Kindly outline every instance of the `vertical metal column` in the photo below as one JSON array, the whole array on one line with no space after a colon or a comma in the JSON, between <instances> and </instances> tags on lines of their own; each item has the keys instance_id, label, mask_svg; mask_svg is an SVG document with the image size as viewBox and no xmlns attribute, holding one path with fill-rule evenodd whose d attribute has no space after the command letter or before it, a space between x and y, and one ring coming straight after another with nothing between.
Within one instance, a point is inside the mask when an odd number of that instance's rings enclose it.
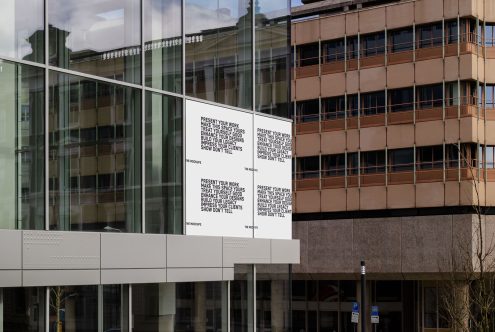
<instances>
[{"instance_id":1,"label":"vertical metal column","mask_svg":"<svg viewBox=\"0 0 495 332\"><path fill-rule=\"evenodd\" d=\"M365 261L361 261L361 314L361 332L366 332L367 319L366 312L366 272Z\"/></svg>"},{"instance_id":2,"label":"vertical metal column","mask_svg":"<svg viewBox=\"0 0 495 332\"><path fill-rule=\"evenodd\" d=\"M146 115L145 106L146 108L145 99L146 92L145 89L145 54L144 31L144 0L140 3L141 17L141 22L140 26L141 32L141 136L141 194L141 232L145 234L146 227L145 210L145 184L146 180L145 175L145 150L146 144L145 127Z\"/></svg>"}]
</instances>

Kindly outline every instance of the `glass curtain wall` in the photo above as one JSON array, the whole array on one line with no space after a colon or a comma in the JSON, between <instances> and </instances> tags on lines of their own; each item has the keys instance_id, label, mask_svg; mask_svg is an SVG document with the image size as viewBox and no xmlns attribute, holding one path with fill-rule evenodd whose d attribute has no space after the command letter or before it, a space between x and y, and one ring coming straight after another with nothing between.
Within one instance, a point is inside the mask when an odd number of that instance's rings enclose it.
<instances>
[{"instance_id":1,"label":"glass curtain wall","mask_svg":"<svg viewBox=\"0 0 495 332\"><path fill-rule=\"evenodd\" d=\"M149 218L145 231L156 233L182 233L182 123L184 118L181 104L185 95L231 106L289 117L289 2L285 0L226 0L218 1L196 0L87 0L5 0L0 15L0 100L2 104L0 115L4 129L0 134L0 178L4 188L0 193L0 205L8 216L0 224L0 228L44 229L46 224L53 230L79 230L141 232L141 203L145 203L145 217ZM8 62L21 59L32 63L36 67ZM141 202L142 180L151 187L144 189L145 202ZM141 165L146 165L146 176L141 180ZM145 148L140 144L145 139Z\"/></svg>"},{"instance_id":2,"label":"glass curtain wall","mask_svg":"<svg viewBox=\"0 0 495 332\"><path fill-rule=\"evenodd\" d=\"M37 62L44 62L44 0L1 0L2 7L0 13L0 54L7 57Z\"/></svg>"},{"instance_id":3,"label":"glass curtain wall","mask_svg":"<svg viewBox=\"0 0 495 332\"><path fill-rule=\"evenodd\" d=\"M146 182L146 200L145 204L146 218L146 233L157 233L182 234L182 124L183 120L182 99L148 92L146 96L145 140Z\"/></svg>"},{"instance_id":4,"label":"glass curtain wall","mask_svg":"<svg viewBox=\"0 0 495 332\"><path fill-rule=\"evenodd\" d=\"M28 332L33 332L44 331L45 323L45 288L34 288L24 287L22 288L8 288L0 289L0 331L5 332L17 332L21 331Z\"/></svg>"},{"instance_id":5,"label":"glass curtain wall","mask_svg":"<svg viewBox=\"0 0 495 332\"><path fill-rule=\"evenodd\" d=\"M140 84L141 38L141 0L46 0L48 6L49 42L49 63L54 66L131 83Z\"/></svg>"},{"instance_id":6,"label":"glass curtain wall","mask_svg":"<svg viewBox=\"0 0 495 332\"><path fill-rule=\"evenodd\" d=\"M0 222L0 228L7 229L44 229L44 159L44 71L40 68L0 61L0 181L1 185L0 194L0 211L2 211L2 218Z\"/></svg>"},{"instance_id":7,"label":"glass curtain wall","mask_svg":"<svg viewBox=\"0 0 495 332\"><path fill-rule=\"evenodd\" d=\"M287 0L256 0L255 5L255 93L256 98L255 103L255 110L274 115L284 117L290 117L289 113L290 109L288 105L290 100L290 68L291 64L290 55L290 2Z\"/></svg>"},{"instance_id":8,"label":"glass curtain wall","mask_svg":"<svg viewBox=\"0 0 495 332\"><path fill-rule=\"evenodd\" d=\"M141 91L123 86L99 82L72 75L51 72L49 93L50 191L50 229L131 232L139 232L141 228L140 206L141 200Z\"/></svg>"},{"instance_id":9,"label":"glass curtain wall","mask_svg":"<svg viewBox=\"0 0 495 332\"><path fill-rule=\"evenodd\" d=\"M183 92L182 91L182 5L181 0L143 0L144 19L143 23L144 39L145 69L145 80L146 86L157 89L179 93Z\"/></svg>"},{"instance_id":10,"label":"glass curtain wall","mask_svg":"<svg viewBox=\"0 0 495 332\"><path fill-rule=\"evenodd\" d=\"M195 283L174 283L133 285L132 302L133 332L152 332L156 331L171 332L183 332L227 331L227 282L197 282Z\"/></svg>"},{"instance_id":11,"label":"glass curtain wall","mask_svg":"<svg viewBox=\"0 0 495 332\"><path fill-rule=\"evenodd\" d=\"M106 285L102 286L61 286L49 288L49 302L50 306L49 311L49 332L78 332L101 331L129 331L129 301L128 303L129 294L127 285Z\"/></svg>"},{"instance_id":12,"label":"glass curtain wall","mask_svg":"<svg viewBox=\"0 0 495 332\"><path fill-rule=\"evenodd\" d=\"M252 9L249 0L225 0L221 1L201 0L184 0L185 4L184 21L185 19L186 51L185 57L186 65L186 94L195 97L232 106L250 109L252 105Z\"/></svg>"}]
</instances>

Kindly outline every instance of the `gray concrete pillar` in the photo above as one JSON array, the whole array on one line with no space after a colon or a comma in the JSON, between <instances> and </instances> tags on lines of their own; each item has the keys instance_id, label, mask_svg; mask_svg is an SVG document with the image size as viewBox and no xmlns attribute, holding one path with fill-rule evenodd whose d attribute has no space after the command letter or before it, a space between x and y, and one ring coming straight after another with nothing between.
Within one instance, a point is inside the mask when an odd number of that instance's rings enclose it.
<instances>
[{"instance_id":1,"label":"gray concrete pillar","mask_svg":"<svg viewBox=\"0 0 495 332\"><path fill-rule=\"evenodd\" d=\"M195 316L194 319L194 331L198 332L202 332L206 331L206 286L204 282L196 282L195 285L194 309Z\"/></svg>"},{"instance_id":2,"label":"gray concrete pillar","mask_svg":"<svg viewBox=\"0 0 495 332\"><path fill-rule=\"evenodd\" d=\"M285 326L284 319L287 305L284 300L284 280L272 280L271 283L271 332L281 332L285 330Z\"/></svg>"},{"instance_id":3,"label":"gray concrete pillar","mask_svg":"<svg viewBox=\"0 0 495 332\"><path fill-rule=\"evenodd\" d=\"M160 283L159 286L158 321L158 332L173 332L174 330L176 309L176 283Z\"/></svg>"}]
</instances>

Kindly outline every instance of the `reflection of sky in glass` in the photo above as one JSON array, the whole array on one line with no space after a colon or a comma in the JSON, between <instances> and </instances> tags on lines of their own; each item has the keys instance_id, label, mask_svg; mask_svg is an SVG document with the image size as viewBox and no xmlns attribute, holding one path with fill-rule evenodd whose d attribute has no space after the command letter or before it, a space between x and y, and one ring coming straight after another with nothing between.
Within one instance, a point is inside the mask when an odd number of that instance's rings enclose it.
<instances>
[{"instance_id":1,"label":"reflection of sky in glass","mask_svg":"<svg viewBox=\"0 0 495 332\"><path fill-rule=\"evenodd\" d=\"M139 7L139 1L135 0L118 1L114 0L49 0L50 15L49 16L49 24L61 30L69 32L66 41L66 47L70 49L74 52L86 50L91 50L99 52L139 45L140 44L139 21L140 14Z\"/></svg>"},{"instance_id":2,"label":"reflection of sky in glass","mask_svg":"<svg viewBox=\"0 0 495 332\"><path fill-rule=\"evenodd\" d=\"M181 36L181 12L182 8L180 0L170 0L166 1L160 0L143 0L144 14L144 38L145 42L156 40L167 39Z\"/></svg>"},{"instance_id":3,"label":"reflection of sky in glass","mask_svg":"<svg viewBox=\"0 0 495 332\"><path fill-rule=\"evenodd\" d=\"M201 31L226 27L235 26L239 19L239 17L246 15L247 11L247 0L220 0L216 1L208 0L186 0L185 13L185 30L186 34L200 33Z\"/></svg>"},{"instance_id":4,"label":"reflection of sky in glass","mask_svg":"<svg viewBox=\"0 0 495 332\"><path fill-rule=\"evenodd\" d=\"M7 56L12 57L23 58L33 52L31 45L27 40L37 31L44 29L43 18L43 8L42 1L38 0L0 0L2 7L0 11L0 53Z\"/></svg>"}]
</instances>

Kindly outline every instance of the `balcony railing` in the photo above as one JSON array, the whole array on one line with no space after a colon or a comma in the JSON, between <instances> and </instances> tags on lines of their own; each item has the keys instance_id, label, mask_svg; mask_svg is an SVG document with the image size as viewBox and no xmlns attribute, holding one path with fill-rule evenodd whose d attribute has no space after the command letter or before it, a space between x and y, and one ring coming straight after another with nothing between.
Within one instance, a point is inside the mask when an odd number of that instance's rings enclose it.
<instances>
[{"instance_id":1,"label":"balcony railing","mask_svg":"<svg viewBox=\"0 0 495 332\"><path fill-rule=\"evenodd\" d=\"M495 168L479 168L468 166L465 162L461 162L459 168L459 162L455 160L451 161L445 161L428 161L390 165L375 165L363 167L337 167L325 169L318 171L305 171L294 173L294 190L298 191L353 187L383 186L388 185L441 182L446 181L467 181L475 179L480 180L484 180L486 171L486 181L491 182L495 182ZM474 159L470 161L472 165L476 165L478 161Z\"/></svg>"}]
</instances>

